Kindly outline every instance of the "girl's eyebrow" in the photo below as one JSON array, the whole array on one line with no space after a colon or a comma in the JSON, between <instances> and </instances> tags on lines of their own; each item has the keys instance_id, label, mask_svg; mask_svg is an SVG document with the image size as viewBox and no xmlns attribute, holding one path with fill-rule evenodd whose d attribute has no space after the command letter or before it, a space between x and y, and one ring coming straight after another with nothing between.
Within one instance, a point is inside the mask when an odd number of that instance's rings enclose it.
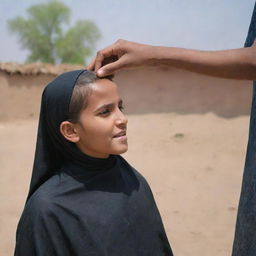
<instances>
[{"instance_id":1,"label":"girl's eyebrow","mask_svg":"<svg viewBox=\"0 0 256 256\"><path fill-rule=\"evenodd\" d=\"M110 104L105 104L101 106L94 111L95 112L99 111L100 109L112 107L116 104L114 103L108 103ZM120 104L123 104L123 100L121 98L118 102L118 106Z\"/></svg>"}]
</instances>

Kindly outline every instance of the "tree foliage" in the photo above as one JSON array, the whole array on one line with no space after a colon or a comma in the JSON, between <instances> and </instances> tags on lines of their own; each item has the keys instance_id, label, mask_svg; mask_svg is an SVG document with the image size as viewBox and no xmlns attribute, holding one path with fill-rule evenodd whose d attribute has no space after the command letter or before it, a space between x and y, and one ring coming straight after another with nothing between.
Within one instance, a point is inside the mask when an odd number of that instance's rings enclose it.
<instances>
[{"instance_id":1,"label":"tree foliage","mask_svg":"<svg viewBox=\"0 0 256 256\"><path fill-rule=\"evenodd\" d=\"M70 15L70 9L62 3L56 0L53 0L45 4L40 4L34 5L27 9L28 19L19 16L8 21L8 27L11 32L17 34L20 40L21 45L24 49L28 49L30 53L27 60L29 62L33 62L38 61L52 63L63 63L84 64L86 58L91 55L93 49L96 42L100 37L100 33L96 25L92 21L86 20L80 20L72 27L64 31L63 27L69 25Z\"/></svg>"}]
</instances>

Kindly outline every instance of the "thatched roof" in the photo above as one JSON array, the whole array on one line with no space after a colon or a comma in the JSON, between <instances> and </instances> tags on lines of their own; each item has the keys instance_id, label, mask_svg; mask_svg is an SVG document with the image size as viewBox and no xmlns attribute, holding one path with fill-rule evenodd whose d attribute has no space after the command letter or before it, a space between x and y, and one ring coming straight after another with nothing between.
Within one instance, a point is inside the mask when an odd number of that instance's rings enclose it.
<instances>
[{"instance_id":1,"label":"thatched roof","mask_svg":"<svg viewBox=\"0 0 256 256\"><path fill-rule=\"evenodd\" d=\"M58 75L64 72L70 71L73 70L86 68L84 66L80 65L62 64L56 65L45 63L31 63L27 64L11 63L0 63L0 71L3 71L9 74L33 75L43 74L52 75Z\"/></svg>"}]
</instances>

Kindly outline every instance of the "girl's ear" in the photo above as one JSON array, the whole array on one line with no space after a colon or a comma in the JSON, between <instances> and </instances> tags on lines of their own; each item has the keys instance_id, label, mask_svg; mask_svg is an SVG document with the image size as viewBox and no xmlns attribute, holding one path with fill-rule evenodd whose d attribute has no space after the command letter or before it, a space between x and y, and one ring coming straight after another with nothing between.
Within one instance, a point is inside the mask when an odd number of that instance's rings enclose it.
<instances>
[{"instance_id":1,"label":"girl's ear","mask_svg":"<svg viewBox=\"0 0 256 256\"><path fill-rule=\"evenodd\" d=\"M80 140L79 133L78 135L77 129L76 129L74 124L68 121L63 121L60 125L60 132L64 137L66 139L71 142L76 143Z\"/></svg>"}]
</instances>

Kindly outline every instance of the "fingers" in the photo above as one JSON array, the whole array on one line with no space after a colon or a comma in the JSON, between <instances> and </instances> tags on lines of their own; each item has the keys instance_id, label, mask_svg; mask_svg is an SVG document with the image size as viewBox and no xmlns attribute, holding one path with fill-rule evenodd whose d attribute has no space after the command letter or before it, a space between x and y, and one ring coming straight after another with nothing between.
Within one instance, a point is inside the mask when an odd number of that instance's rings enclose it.
<instances>
[{"instance_id":1,"label":"fingers","mask_svg":"<svg viewBox=\"0 0 256 256\"><path fill-rule=\"evenodd\" d=\"M87 69L92 70L93 70L98 73L99 76L103 76L111 74L117 69L120 67L121 63L116 63L121 56L123 55L123 51L121 49L123 48L126 41L124 40L119 39L113 44L97 52L97 54L93 61L87 66ZM115 65L111 65L109 66L110 63L115 63ZM100 68L101 70L99 73L97 72Z\"/></svg>"},{"instance_id":2,"label":"fingers","mask_svg":"<svg viewBox=\"0 0 256 256\"><path fill-rule=\"evenodd\" d=\"M93 71L94 70L96 57L91 61L91 63L85 67L87 68L85 69Z\"/></svg>"},{"instance_id":3,"label":"fingers","mask_svg":"<svg viewBox=\"0 0 256 256\"><path fill-rule=\"evenodd\" d=\"M97 72L96 72L99 77L103 77L111 75L117 70L119 70L125 67L125 63L124 63L123 59L120 59L118 60L105 65L99 69L98 70Z\"/></svg>"},{"instance_id":4,"label":"fingers","mask_svg":"<svg viewBox=\"0 0 256 256\"><path fill-rule=\"evenodd\" d=\"M96 57L95 60L95 65L94 67L95 71L96 71L103 66L104 59L108 58L109 57L114 56L114 49L113 51L114 45L112 45L98 52Z\"/></svg>"},{"instance_id":5,"label":"fingers","mask_svg":"<svg viewBox=\"0 0 256 256\"><path fill-rule=\"evenodd\" d=\"M118 58L117 56L113 55L110 54L108 49L106 48L103 53L103 50L97 53L97 55L86 68L88 70L94 71L98 74L97 75L101 77L110 75L114 73L115 69L115 67L117 68L121 65L118 63L114 65L109 65L112 63L117 62Z\"/></svg>"}]
</instances>

